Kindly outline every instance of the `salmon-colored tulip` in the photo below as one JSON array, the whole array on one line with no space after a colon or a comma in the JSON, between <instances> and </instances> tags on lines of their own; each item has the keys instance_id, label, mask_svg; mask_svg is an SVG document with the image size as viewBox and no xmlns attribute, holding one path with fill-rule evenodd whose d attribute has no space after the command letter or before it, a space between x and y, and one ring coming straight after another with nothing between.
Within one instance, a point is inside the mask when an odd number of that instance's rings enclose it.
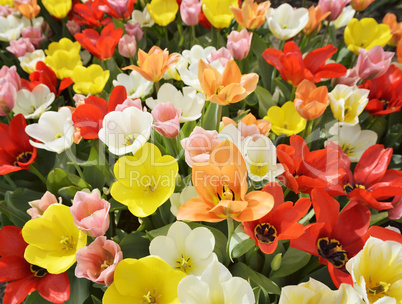
<instances>
[{"instance_id":1,"label":"salmon-colored tulip","mask_svg":"<svg viewBox=\"0 0 402 304\"><path fill-rule=\"evenodd\" d=\"M257 28L264 24L266 19L266 12L270 6L270 1L266 1L258 4L252 0L245 0L243 3L241 8L236 7L232 6L230 8L233 13L237 23L241 25L250 30Z\"/></svg>"},{"instance_id":2,"label":"salmon-colored tulip","mask_svg":"<svg viewBox=\"0 0 402 304\"><path fill-rule=\"evenodd\" d=\"M37 0L14 0L13 2L18 11L25 17L28 19L32 19L36 17L39 13L40 11L40 7L37 3Z\"/></svg>"},{"instance_id":3,"label":"salmon-colored tulip","mask_svg":"<svg viewBox=\"0 0 402 304\"><path fill-rule=\"evenodd\" d=\"M397 61L400 63L402 63L402 39L398 44L396 52L397 57Z\"/></svg>"},{"instance_id":4,"label":"salmon-colored tulip","mask_svg":"<svg viewBox=\"0 0 402 304\"><path fill-rule=\"evenodd\" d=\"M247 190L247 168L241 153L232 142L226 140L219 144L212 152L208 162L193 164L192 179L193 184L199 196L192 198L179 207L177 214L177 220L218 222L230 217L240 222L259 219L271 210L274 204L274 200L272 195L268 193L260 191L253 191L246 194Z\"/></svg>"},{"instance_id":5,"label":"salmon-colored tulip","mask_svg":"<svg viewBox=\"0 0 402 304\"><path fill-rule=\"evenodd\" d=\"M157 46L153 46L147 53L140 49L138 51L138 66L132 65L123 68L123 70L129 69L137 71L139 73L146 79L153 82L158 82L163 76L165 72L179 60L179 54L175 53L169 55L169 51L167 49L163 50Z\"/></svg>"},{"instance_id":6,"label":"salmon-colored tulip","mask_svg":"<svg viewBox=\"0 0 402 304\"><path fill-rule=\"evenodd\" d=\"M251 135L252 134L248 134L252 126L254 130L258 130L258 132L253 132L253 134L257 134L266 135L269 133L271 127L271 123L268 121L263 119L259 119L257 120L255 116L251 113L249 113L240 120L238 125L233 119L232 119L228 117L222 117L222 121L224 126L231 124L235 126L237 126L243 137L246 137Z\"/></svg>"},{"instance_id":7,"label":"salmon-colored tulip","mask_svg":"<svg viewBox=\"0 0 402 304\"><path fill-rule=\"evenodd\" d=\"M387 13L384 17L382 21L382 23L387 24L390 28L392 36L391 40L387 43L392 46L396 46L402 39L402 22L397 23L397 18L395 14L391 13Z\"/></svg>"},{"instance_id":8,"label":"salmon-colored tulip","mask_svg":"<svg viewBox=\"0 0 402 304\"><path fill-rule=\"evenodd\" d=\"M350 4L351 4L352 8L357 11L362 11L366 9L369 5L375 1L376 0L352 0Z\"/></svg>"},{"instance_id":9,"label":"salmon-colored tulip","mask_svg":"<svg viewBox=\"0 0 402 304\"><path fill-rule=\"evenodd\" d=\"M320 5L316 5L318 6L311 6L308 10L309 16L309 20L307 24L304 28L304 31L306 35L308 35L312 33L316 28L318 33L319 32L321 28L322 23L328 16L331 12L329 11L325 13L322 12L322 9Z\"/></svg>"},{"instance_id":10,"label":"salmon-colored tulip","mask_svg":"<svg viewBox=\"0 0 402 304\"><path fill-rule=\"evenodd\" d=\"M322 86L318 87L312 82L305 79L297 87L294 101L295 107L300 116L308 120L314 120L322 115L329 104L328 90L326 86Z\"/></svg>"},{"instance_id":11,"label":"salmon-colored tulip","mask_svg":"<svg viewBox=\"0 0 402 304\"><path fill-rule=\"evenodd\" d=\"M259 77L256 73L252 73L241 75L241 72L235 61L231 60L228 61L222 74L221 75L217 69L201 60L200 59L198 69L198 76L202 89L208 98L205 99L220 105L226 105L232 103L236 103L242 100L255 90Z\"/></svg>"}]
</instances>

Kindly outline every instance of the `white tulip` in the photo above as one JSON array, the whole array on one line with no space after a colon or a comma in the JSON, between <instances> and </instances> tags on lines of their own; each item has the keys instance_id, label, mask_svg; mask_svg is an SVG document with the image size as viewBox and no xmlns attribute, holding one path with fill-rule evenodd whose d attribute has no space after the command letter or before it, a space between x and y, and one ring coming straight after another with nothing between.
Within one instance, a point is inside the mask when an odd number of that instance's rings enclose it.
<instances>
[{"instance_id":1,"label":"white tulip","mask_svg":"<svg viewBox=\"0 0 402 304\"><path fill-rule=\"evenodd\" d=\"M15 16L11 14L6 17L0 16L0 41L10 42L10 41L19 39L21 35L21 30L25 27L29 25L29 23L28 19L24 18L18 18Z\"/></svg>"},{"instance_id":2,"label":"white tulip","mask_svg":"<svg viewBox=\"0 0 402 304\"><path fill-rule=\"evenodd\" d=\"M142 98L152 93L153 89L153 82L147 80L139 73L133 70L129 75L122 73L117 75L117 80L113 80L113 86L121 85L125 87L127 93L127 97L133 99L138 98Z\"/></svg>"},{"instance_id":3,"label":"white tulip","mask_svg":"<svg viewBox=\"0 0 402 304\"><path fill-rule=\"evenodd\" d=\"M24 89L19 90L17 93L17 99L15 107L13 109L14 114L23 114L26 119L36 119L40 117L44 112L50 109L50 106L53 102L55 98L55 94L51 92L47 86L43 84L39 84L31 91Z\"/></svg>"}]
</instances>

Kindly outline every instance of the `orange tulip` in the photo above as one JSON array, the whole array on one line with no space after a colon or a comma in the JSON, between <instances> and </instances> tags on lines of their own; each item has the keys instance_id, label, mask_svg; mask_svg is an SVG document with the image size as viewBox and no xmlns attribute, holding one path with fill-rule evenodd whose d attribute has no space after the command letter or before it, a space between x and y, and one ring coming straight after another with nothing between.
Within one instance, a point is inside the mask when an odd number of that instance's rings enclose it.
<instances>
[{"instance_id":1,"label":"orange tulip","mask_svg":"<svg viewBox=\"0 0 402 304\"><path fill-rule=\"evenodd\" d=\"M384 17L382 21L383 23L388 25L390 27L392 36L391 40L388 43L388 45L395 46L402 40L402 22L397 23L397 18L395 14L391 13L387 13Z\"/></svg>"},{"instance_id":2,"label":"orange tulip","mask_svg":"<svg viewBox=\"0 0 402 304\"><path fill-rule=\"evenodd\" d=\"M138 66L132 65L123 68L123 70L129 69L137 71L139 73L146 79L153 82L158 82L163 76L166 71L176 63L179 59L179 54L175 53L169 55L168 49L162 50L157 46L153 46L148 53L145 52L140 49L138 51Z\"/></svg>"},{"instance_id":3,"label":"orange tulip","mask_svg":"<svg viewBox=\"0 0 402 304\"><path fill-rule=\"evenodd\" d=\"M366 9L369 5L375 1L376 0L352 0L350 4L351 4L352 8L357 11L362 11Z\"/></svg>"},{"instance_id":4,"label":"orange tulip","mask_svg":"<svg viewBox=\"0 0 402 304\"><path fill-rule=\"evenodd\" d=\"M304 31L306 35L307 35L311 34L317 27L317 32L319 32L321 28L322 23L331 12L329 11L324 14L322 13L322 9L320 5L316 5L318 6L311 6L308 10L309 16L309 20L307 24L304 28Z\"/></svg>"},{"instance_id":5,"label":"orange tulip","mask_svg":"<svg viewBox=\"0 0 402 304\"><path fill-rule=\"evenodd\" d=\"M208 162L194 164L192 174L192 182L199 196L191 199L180 206L177 215L178 220L218 222L230 217L237 221L247 221L259 219L270 211L274 204L274 199L270 193L259 191L253 191L246 194L247 190L247 168L241 153L231 141L223 141L212 151Z\"/></svg>"},{"instance_id":6,"label":"orange tulip","mask_svg":"<svg viewBox=\"0 0 402 304\"><path fill-rule=\"evenodd\" d=\"M37 3L37 0L14 0L14 4L17 9L22 15L28 19L32 19L36 17L39 13L40 11L40 7Z\"/></svg>"},{"instance_id":7,"label":"orange tulip","mask_svg":"<svg viewBox=\"0 0 402 304\"><path fill-rule=\"evenodd\" d=\"M396 54L397 56L397 61L402 64L402 40L400 40L397 46Z\"/></svg>"},{"instance_id":8,"label":"orange tulip","mask_svg":"<svg viewBox=\"0 0 402 304\"><path fill-rule=\"evenodd\" d=\"M239 24L250 30L257 28L264 24L266 19L266 12L269 8L271 3L267 1L260 4L255 3L254 0L245 0L243 3L241 8L236 7L232 6L230 8L238 24Z\"/></svg>"},{"instance_id":9,"label":"orange tulip","mask_svg":"<svg viewBox=\"0 0 402 304\"><path fill-rule=\"evenodd\" d=\"M303 80L297 87L294 101L295 107L300 116L308 120L312 120L318 118L323 114L329 103L328 90L326 86L321 86L317 88L316 85L308 80Z\"/></svg>"},{"instance_id":10,"label":"orange tulip","mask_svg":"<svg viewBox=\"0 0 402 304\"><path fill-rule=\"evenodd\" d=\"M201 60L200 59L198 67L198 77L202 88L207 97L206 99L214 103L221 105L226 105L232 103L237 103L245 98L256 89L259 77L256 73L251 73L242 75L238 66L233 60L229 60L226 64L222 76L215 68Z\"/></svg>"}]
</instances>

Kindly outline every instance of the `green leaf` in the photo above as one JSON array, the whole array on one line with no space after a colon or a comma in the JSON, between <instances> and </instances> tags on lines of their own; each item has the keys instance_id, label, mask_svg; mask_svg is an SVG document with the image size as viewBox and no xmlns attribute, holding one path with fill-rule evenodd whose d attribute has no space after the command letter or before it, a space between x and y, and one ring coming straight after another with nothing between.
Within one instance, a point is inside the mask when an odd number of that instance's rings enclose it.
<instances>
[{"instance_id":1,"label":"green leaf","mask_svg":"<svg viewBox=\"0 0 402 304\"><path fill-rule=\"evenodd\" d=\"M58 194L58 190L64 187L73 186L75 186L80 189L88 188L92 187L88 184L78 176L76 175L58 168L56 168L49 173L47 179L47 189L51 192L56 195Z\"/></svg>"},{"instance_id":2,"label":"green leaf","mask_svg":"<svg viewBox=\"0 0 402 304\"><path fill-rule=\"evenodd\" d=\"M98 298L93 295L91 295L91 298L93 302L93 304L102 304L102 301L98 299Z\"/></svg>"},{"instance_id":3,"label":"green leaf","mask_svg":"<svg viewBox=\"0 0 402 304\"><path fill-rule=\"evenodd\" d=\"M70 297L68 301L64 302L64 304L81 304L85 302L85 301L89 296L90 281L86 279L82 278L77 278L74 274L74 268L70 268L67 272L70 282Z\"/></svg>"},{"instance_id":4,"label":"green leaf","mask_svg":"<svg viewBox=\"0 0 402 304\"><path fill-rule=\"evenodd\" d=\"M289 275L304 267L310 261L311 255L303 251L290 247L283 256L281 266L278 271L273 271L270 276L271 278L280 277L284 277Z\"/></svg>"},{"instance_id":5,"label":"green leaf","mask_svg":"<svg viewBox=\"0 0 402 304\"><path fill-rule=\"evenodd\" d=\"M181 128L179 136L181 140L182 139L189 137L189 136L195 127L196 126L196 122L194 121L189 121L185 123L184 124L182 128Z\"/></svg>"},{"instance_id":6,"label":"green leaf","mask_svg":"<svg viewBox=\"0 0 402 304\"><path fill-rule=\"evenodd\" d=\"M250 238L244 231L243 225L238 225L235 230L233 235L230 241L230 245L229 248L231 255L232 258L237 258L243 255L255 246L254 240L250 239Z\"/></svg>"},{"instance_id":7,"label":"green leaf","mask_svg":"<svg viewBox=\"0 0 402 304\"><path fill-rule=\"evenodd\" d=\"M212 103L209 103L208 107L205 113L205 115L203 119L203 125L202 127L207 130L216 130L217 119L218 107L219 107L218 104L214 103L210 102Z\"/></svg>"},{"instance_id":8,"label":"green leaf","mask_svg":"<svg viewBox=\"0 0 402 304\"><path fill-rule=\"evenodd\" d=\"M5 195L5 200L7 207L11 210L10 217L11 221L17 226L21 227L31 218L26 212L27 209L30 208L28 202L38 199L42 197L43 193L34 191L27 189L23 188L19 188L14 191L7 191Z\"/></svg>"},{"instance_id":9,"label":"green leaf","mask_svg":"<svg viewBox=\"0 0 402 304\"><path fill-rule=\"evenodd\" d=\"M260 86L257 86L257 87L253 94L257 96L259 107L259 114L260 118L262 118L266 116L269 108L277 105L275 101L272 98L272 96L270 92L264 88Z\"/></svg>"},{"instance_id":10,"label":"green leaf","mask_svg":"<svg viewBox=\"0 0 402 304\"><path fill-rule=\"evenodd\" d=\"M275 79L275 83L279 88L280 89L284 96L286 101L289 101L291 97L292 86L288 83L282 79L276 78Z\"/></svg>"},{"instance_id":11,"label":"green leaf","mask_svg":"<svg viewBox=\"0 0 402 304\"><path fill-rule=\"evenodd\" d=\"M279 295L281 291L277 284L272 281L268 278L260 273L256 272L249 267L245 264L241 263L236 263L230 267L230 271L234 276L238 276L250 281L252 287L260 287L263 293L267 300L270 294L277 294Z\"/></svg>"},{"instance_id":12,"label":"green leaf","mask_svg":"<svg viewBox=\"0 0 402 304\"><path fill-rule=\"evenodd\" d=\"M143 232L136 231L129 234L125 237L123 239L119 244L123 253L123 257L126 258L133 258L138 259L146 256L149 255L149 246L150 242L148 238L145 237L145 233Z\"/></svg>"},{"instance_id":13,"label":"green leaf","mask_svg":"<svg viewBox=\"0 0 402 304\"><path fill-rule=\"evenodd\" d=\"M63 199L67 201L71 201L74 197L77 191L83 190L82 189L76 186L66 186L68 187L63 187L58 190L57 194L63 198Z\"/></svg>"},{"instance_id":14,"label":"green leaf","mask_svg":"<svg viewBox=\"0 0 402 304\"><path fill-rule=\"evenodd\" d=\"M83 173L86 181L94 188L102 189L105 184L108 177L111 174L109 168L109 164L102 150L100 152L101 146L103 150L103 143L98 140L93 140L89 156L87 162L88 166L84 168Z\"/></svg>"}]
</instances>

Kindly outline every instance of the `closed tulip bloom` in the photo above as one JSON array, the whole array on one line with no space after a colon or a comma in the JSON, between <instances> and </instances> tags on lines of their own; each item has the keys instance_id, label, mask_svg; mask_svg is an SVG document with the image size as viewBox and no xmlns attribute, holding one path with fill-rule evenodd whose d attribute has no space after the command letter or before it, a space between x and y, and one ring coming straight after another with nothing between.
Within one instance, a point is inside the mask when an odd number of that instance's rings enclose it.
<instances>
[{"instance_id":1,"label":"closed tulip bloom","mask_svg":"<svg viewBox=\"0 0 402 304\"><path fill-rule=\"evenodd\" d=\"M74 197L70 211L74 219L74 223L77 227L88 235L94 237L103 236L109 227L109 223L110 221L109 217L110 203L105 200L101 198L99 190L96 189L91 192L93 193L88 193L81 191L77 191Z\"/></svg>"},{"instance_id":2,"label":"closed tulip bloom","mask_svg":"<svg viewBox=\"0 0 402 304\"><path fill-rule=\"evenodd\" d=\"M387 24L390 28L392 36L391 40L387 43L391 46L396 46L402 39L402 22L397 23L397 18L395 14L391 13L387 13L382 20L383 24Z\"/></svg>"},{"instance_id":3,"label":"closed tulip bloom","mask_svg":"<svg viewBox=\"0 0 402 304\"><path fill-rule=\"evenodd\" d=\"M213 61L219 60L219 61L224 68L226 64L229 60L233 60L234 59L231 53L231 51L224 47L222 47L218 50L212 51L211 54L207 57L207 61L210 63L215 62Z\"/></svg>"},{"instance_id":4,"label":"closed tulip bloom","mask_svg":"<svg viewBox=\"0 0 402 304\"><path fill-rule=\"evenodd\" d=\"M133 23L129 22L124 25L127 34L135 38L137 42L141 40L143 36L143 32L140 24L138 23Z\"/></svg>"},{"instance_id":5,"label":"closed tulip bloom","mask_svg":"<svg viewBox=\"0 0 402 304\"><path fill-rule=\"evenodd\" d=\"M180 123L181 109L176 109L172 103L159 103L154 108L151 113L156 125L153 126L153 129L163 136L167 138L173 138L179 135L180 127Z\"/></svg>"},{"instance_id":6,"label":"closed tulip bloom","mask_svg":"<svg viewBox=\"0 0 402 304\"><path fill-rule=\"evenodd\" d=\"M311 6L308 10L309 16L309 20L304 29L305 34L308 35L312 33L316 28L318 33L319 32L321 28L322 23L330 13L330 12L323 13L322 8L318 5L316 6Z\"/></svg>"},{"instance_id":7,"label":"closed tulip bloom","mask_svg":"<svg viewBox=\"0 0 402 304\"><path fill-rule=\"evenodd\" d=\"M17 91L21 89L21 79L17 71L16 66L13 66L9 67L5 65L0 69L0 77L1 81L4 81L5 80L13 85Z\"/></svg>"},{"instance_id":8,"label":"closed tulip bloom","mask_svg":"<svg viewBox=\"0 0 402 304\"><path fill-rule=\"evenodd\" d=\"M72 0L42 0L42 3L48 12L53 16L57 18L62 19L67 16L67 15L71 9L72 5Z\"/></svg>"},{"instance_id":9,"label":"closed tulip bloom","mask_svg":"<svg viewBox=\"0 0 402 304\"><path fill-rule=\"evenodd\" d=\"M32 207L26 211L31 217L32 218L36 218L41 217L44 212L50 205L60 203L58 204L62 204L62 200L61 196L58 201L56 197L56 196L47 190L44 195L43 195L41 199L32 201L27 203Z\"/></svg>"},{"instance_id":10,"label":"closed tulip bloom","mask_svg":"<svg viewBox=\"0 0 402 304\"><path fill-rule=\"evenodd\" d=\"M338 18L344 8L351 0L319 0L318 5L320 5L323 11L323 13L330 12L330 14L328 18L329 21L333 21Z\"/></svg>"},{"instance_id":11,"label":"closed tulip bloom","mask_svg":"<svg viewBox=\"0 0 402 304\"><path fill-rule=\"evenodd\" d=\"M298 86L296 90L294 103L297 111L302 117L308 120L312 120L316 119L322 115L329 104L328 90L326 86L321 86L317 88L316 85L308 80L303 80Z\"/></svg>"},{"instance_id":12,"label":"closed tulip bloom","mask_svg":"<svg viewBox=\"0 0 402 304\"><path fill-rule=\"evenodd\" d=\"M33 52L35 49L34 45L31 43L30 39L26 38L21 38L19 39L10 41L10 46L5 48L9 51L9 52L13 54L17 57L21 57L25 55L28 52Z\"/></svg>"},{"instance_id":13,"label":"closed tulip bloom","mask_svg":"<svg viewBox=\"0 0 402 304\"><path fill-rule=\"evenodd\" d=\"M254 91L257 85L259 76L255 73L251 73L242 75L240 70L236 63L232 60L228 61L222 74L217 69L201 60L199 60L198 77L202 88L207 97L206 100L222 105L226 105L232 103L237 103L245 98Z\"/></svg>"},{"instance_id":14,"label":"closed tulip bloom","mask_svg":"<svg viewBox=\"0 0 402 304\"><path fill-rule=\"evenodd\" d=\"M155 23L161 26L165 26L169 24L175 20L179 7L176 1L177 0L152 0L151 3L147 4L147 7L148 11Z\"/></svg>"},{"instance_id":15,"label":"closed tulip bloom","mask_svg":"<svg viewBox=\"0 0 402 304\"><path fill-rule=\"evenodd\" d=\"M230 7L238 7L238 0L222 0L218 1L214 0L202 0L202 9L205 16L212 25L216 28L223 28L228 27L231 23L234 17Z\"/></svg>"},{"instance_id":16,"label":"closed tulip bloom","mask_svg":"<svg viewBox=\"0 0 402 304\"><path fill-rule=\"evenodd\" d=\"M74 82L73 89L76 93L81 94L87 95L89 94L93 95L101 92L104 88L109 78L110 74L110 70L103 70L101 66L96 64L93 64L88 67L83 67L85 66L77 65L74 69L71 78Z\"/></svg>"},{"instance_id":17,"label":"closed tulip bloom","mask_svg":"<svg viewBox=\"0 0 402 304\"><path fill-rule=\"evenodd\" d=\"M137 48L136 42L136 38L127 34L125 34L120 40L118 44L118 48L120 55L121 55L127 58L134 57L134 56L136 53L136 46Z\"/></svg>"},{"instance_id":18,"label":"closed tulip bloom","mask_svg":"<svg viewBox=\"0 0 402 304\"><path fill-rule=\"evenodd\" d=\"M376 20L372 18L364 18L360 20L353 18L348 24L345 29L344 36L345 43L350 51L351 50L354 54L358 54L360 47L368 50L372 48L377 45L384 46L389 42L392 37L389 25L383 24L378 24Z\"/></svg>"},{"instance_id":19,"label":"closed tulip bloom","mask_svg":"<svg viewBox=\"0 0 402 304\"><path fill-rule=\"evenodd\" d=\"M275 9L272 8L268 9L266 14L267 18L268 26L271 31L277 39L282 40L287 40L295 36L307 25L309 18L309 14L307 9L303 8L293 9L293 7L287 3L284 3Z\"/></svg>"},{"instance_id":20,"label":"closed tulip bloom","mask_svg":"<svg viewBox=\"0 0 402 304\"><path fill-rule=\"evenodd\" d=\"M227 47L231 53L234 59L239 60L246 58L249 52L252 38L252 33L250 33L245 29L244 28L241 32L233 31L228 35L227 40L228 38Z\"/></svg>"},{"instance_id":21,"label":"closed tulip bloom","mask_svg":"<svg viewBox=\"0 0 402 304\"><path fill-rule=\"evenodd\" d=\"M250 30L255 29L261 26L265 23L266 17L266 12L270 6L270 1L266 1L259 4L251 0L245 0L243 3L241 8L234 6L230 7L233 13L238 24Z\"/></svg>"},{"instance_id":22,"label":"closed tulip bloom","mask_svg":"<svg viewBox=\"0 0 402 304\"><path fill-rule=\"evenodd\" d=\"M201 13L201 8L202 4L200 0L183 0L180 6L180 14L182 19L184 23L190 26L198 25L200 17Z\"/></svg>"},{"instance_id":23,"label":"closed tulip bloom","mask_svg":"<svg viewBox=\"0 0 402 304\"><path fill-rule=\"evenodd\" d=\"M4 116L9 114L15 106L17 98L17 92L14 86L9 82L3 82L3 83L0 87L0 116Z\"/></svg>"},{"instance_id":24,"label":"closed tulip bloom","mask_svg":"<svg viewBox=\"0 0 402 304\"><path fill-rule=\"evenodd\" d=\"M376 0L352 0L350 4L351 4L352 8L357 11L362 11L366 9L369 5L375 1Z\"/></svg>"},{"instance_id":25,"label":"closed tulip bloom","mask_svg":"<svg viewBox=\"0 0 402 304\"><path fill-rule=\"evenodd\" d=\"M378 45L367 51L364 49L359 49L359 56L356 65L357 70L360 78L364 80L367 80L379 77L386 73L391 63L392 57L394 56L394 52L385 52L383 48Z\"/></svg>"},{"instance_id":26,"label":"closed tulip bloom","mask_svg":"<svg viewBox=\"0 0 402 304\"><path fill-rule=\"evenodd\" d=\"M114 272L117 265L123 258L123 254L119 246L116 242L109 240L104 236L99 236L90 245L81 248L76 252L77 265L75 271L75 276L78 278L85 278L96 283L108 286L112 284L114 277Z\"/></svg>"},{"instance_id":27,"label":"closed tulip bloom","mask_svg":"<svg viewBox=\"0 0 402 304\"><path fill-rule=\"evenodd\" d=\"M28 19L32 19L36 17L39 13L40 12L40 8L38 4L37 5L37 0L14 0L14 5L21 14Z\"/></svg>"}]
</instances>

